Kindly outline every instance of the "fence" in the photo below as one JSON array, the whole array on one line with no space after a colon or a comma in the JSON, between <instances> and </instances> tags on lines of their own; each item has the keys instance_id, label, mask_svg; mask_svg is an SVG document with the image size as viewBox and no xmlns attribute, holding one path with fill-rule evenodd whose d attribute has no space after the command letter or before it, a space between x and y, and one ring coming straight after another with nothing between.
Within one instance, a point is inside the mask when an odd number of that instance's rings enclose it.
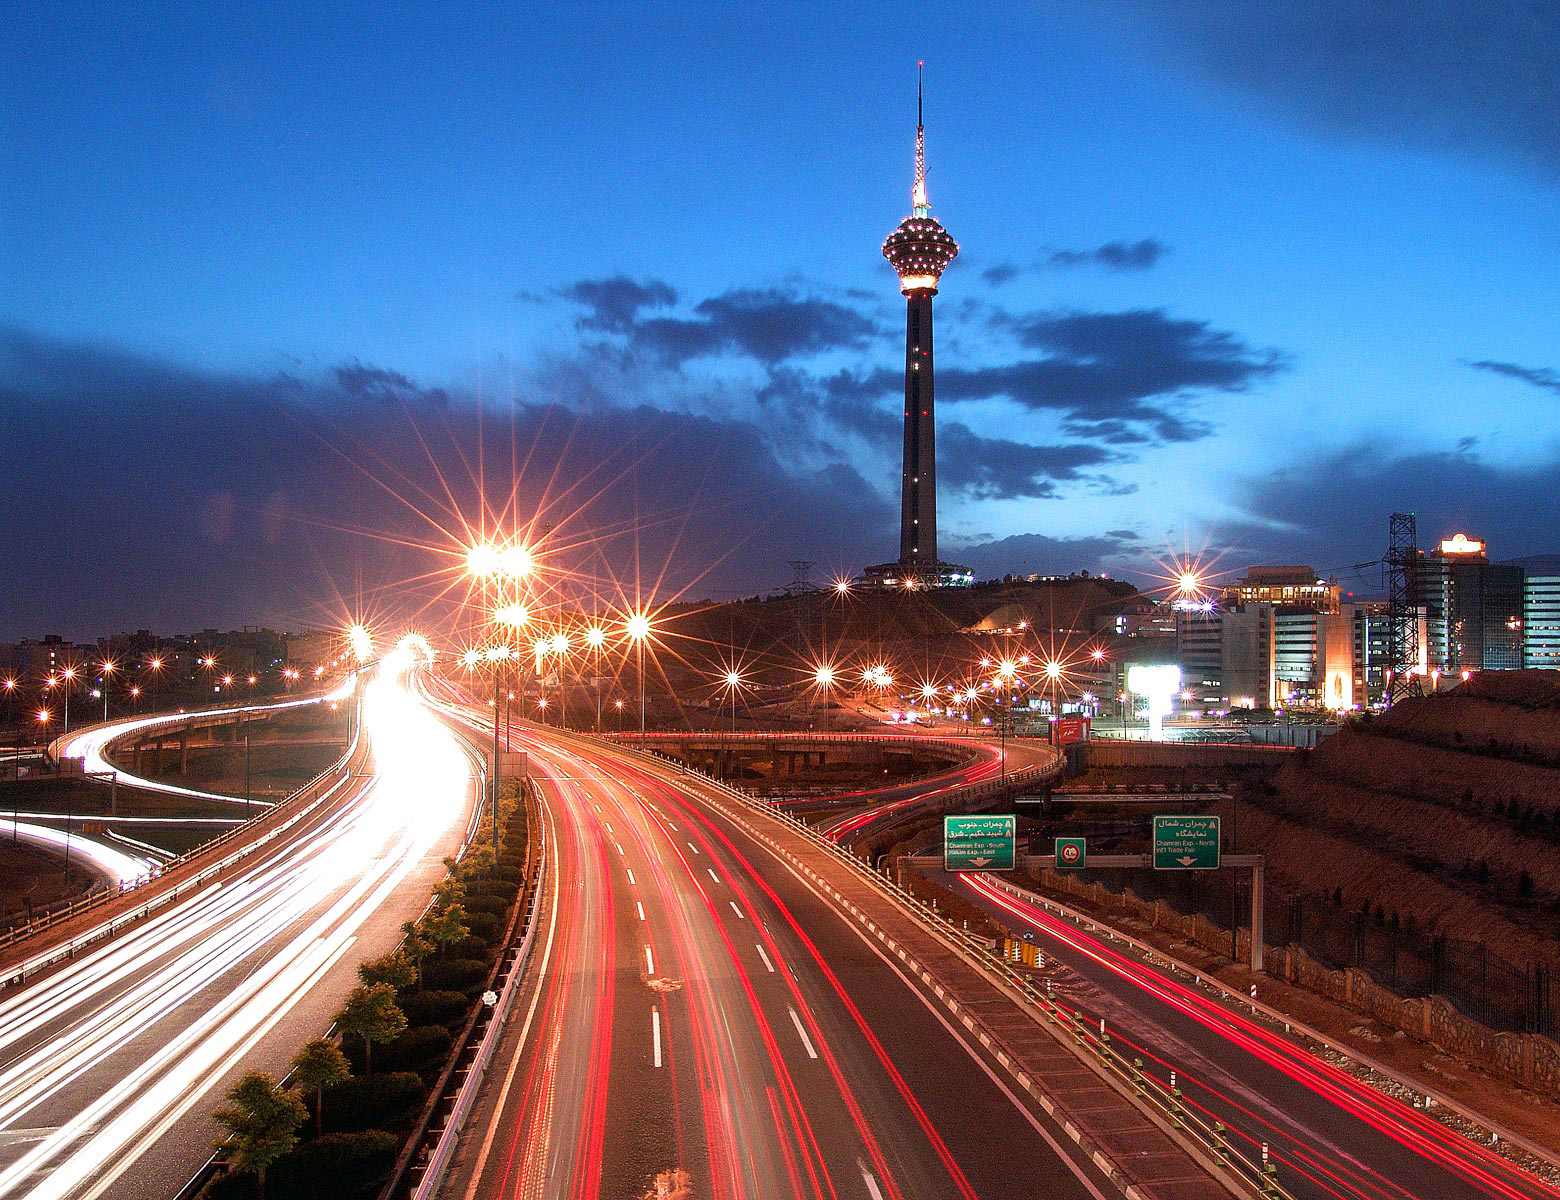
<instances>
[{"instance_id":1,"label":"fence","mask_svg":"<svg viewBox=\"0 0 1560 1200\"><path fill-rule=\"evenodd\" d=\"M1402 997L1441 996L1462 1014L1493 1030L1539 1034L1553 1039L1560 1030L1560 1008L1552 987L1552 967L1543 961L1514 962L1491 950L1487 943L1426 933L1396 919L1342 905L1326 895L1299 896L1268 887L1266 897L1266 941L1273 946L1296 945L1317 962L1332 969L1362 969L1375 983ZM1200 914L1223 928L1225 944L1248 911L1245 883L1226 874L1119 869L1097 879L1100 884L1115 893L1127 888L1140 897L1162 900L1182 914Z\"/></svg>"}]
</instances>

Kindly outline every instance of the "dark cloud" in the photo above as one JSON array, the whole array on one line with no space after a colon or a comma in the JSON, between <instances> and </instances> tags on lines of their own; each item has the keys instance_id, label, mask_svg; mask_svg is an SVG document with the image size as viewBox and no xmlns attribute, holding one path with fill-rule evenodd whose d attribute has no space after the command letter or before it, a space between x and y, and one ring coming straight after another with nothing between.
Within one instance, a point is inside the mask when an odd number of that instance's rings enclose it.
<instances>
[{"instance_id":1,"label":"dark cloud","mask_svg":"<svg viewBox=\"0 0 1560 1200\"><path fill-rule=\"evenodd\" d=\"M1554 496L1560 488L1560 461L1529 468L1497 468L1462 450L1411 453L1386 450L1377 445L1359 445L1332 453L1303 458L1268 474L1248 477L1237 483L1235 498L1250 520L1224 531L1234 547L1227 556L1234 561L1305 562L1327 572L1346 572L1350 564L1379 558L1386 549L1388 516L1395 511L1417 512L1421 545L1461 529L1473 536L1491 538L1496 559L1560 550L1560 537L1553 524ZM1352 577L1365 590L1380 589L1380 569L1371 568Z\"/></svg>"},{"instance_id":2,"label":"dark cloud","mask_svg":"<svg viewBox=\"0 0 1560 1200\"><path fill-rule=\"evenodd\" d=\"M355 360L334 369L333 375L341 389L349 396L382 404L397 404L430 403L443 406L448 404L450 397L443 389L422 389L401 372L382 368L367 366ZM304 386L301 381L289 378L284 382L294 390Z\"/></svg>"},{"instance_id":3,"label":"dark cloud","mask_svg":"<svg viewBox=\"0 0 1560 1200\"><path fill-rule=\"evenodd\" d=\"M630 347L668 366L678 367L692 360L730 352L746 356L768 366L833 350L864 348L875 329L873 322L859 312L835 302L778 289L736 289L696 304L693 320L664 317L638 321L630 331Z\"/></svg>"},{"instance_id":4,"label":"dark cloud","mask_svg":"<svg viewBox=\"0 0 1560 1200\"><path fill-rule=\"evenodd\" d=\"M1052 267L1100 266L1118 272L1143 271L1152 268L1169 249L1155 238L1145 238L1134 242L1110 241L1092 249L1080 250L1057 250L1049 255L1047 262Z\"/></svg>"},{"instance_id":5,"label":"dark cloud","mask_svg":"<svg viewBox=\"0 0 1560 1200\"><path fill-rule=\"evenodd\" d=\"M1207 437L1212 426L1176 411L1167 401L1199 391L1240 392L1284 369L1279 351L1254 349L1231 333L1212 328L1207 321L1171 318L1161 309L1116 312L1070 312L998 316L995 322L1027 348L1042 351L1046 357L983 368L943 368L938 371L938 390L946 399L969 400L1006 396L1029 408L1057 410L1066 415L1068 432L1081 437L1095 431L1120 445L1131 439L1135 431L1150 430L1160 441L1181 442Z\"/></svg>"},{"instance_id":6,"label":"dark cloud","mask_svg":"<svg viewBox=\"0 0 1560 1200\"><path fill-rule=\"evenodd\" d=\"M557 294L588 309L577 321L578 328L623 336L623 348L660 366L676 369L691 361L726 354L745 356L767 366L832 350L864 348L877 329L872 321L853 307L786 288L735 289L696 303L692 317L646 316L647 311L674 307L678 294L667 284L653 280L642 284L620 276L603 280L580 281L559 289Z\"/></svg>"},{"instance_id":7,"label":"dark cloud","mask_svg":"<svg viewBox=\"0 0 1560 1200\"><path fill-rule=\"evenodd\" d=\"M784 582L787 558L874 562L892 540L896 511L851 465L803 468L777 457L764 429L750 422L674 413L631 402L579 412L515 403L490 405L481 421L473 398L457 390L445 406L395 369L348 363L318 382L292 377L261 379L196 370L111 349L61 343L0 326L0 410L7 414L7 444L29 448L7 458L7 520L0 524L0 559L21 566L0 593L0 638L58 632L74 637L137 625L169 630L262 623L285 627L334 621L370 608L392 619L415 619L462 535L461 517L478 522L484 502L553 524L559 564L596 579L637 559L667 589L697 583L699 594L748 593ZM383 389L390 388L399 403L387 413Z\"/></svg>"},{"instance_id":8,"label":"dark cloud","mask_svg":"<svg viewBox=\"0 0 1560 1200\"><path fill-rule=\"evenodd\" d=\"M1141 546L1136 534L1118 530L1094 536L1059 538L1030 533L971 543L949 551L948 555L973 568L982 577L993 577L1009 574L1063 574L1082 569L1097 573L1120 573L1123 564L1136 563L1141 557Z\"/></svg>"},{"instance_id":9,"label":"dark cloud","mask_svg":"<svg viewBox=\"0 0 1560 1200\"><path fill-rule=\"evenodd\" d=\"M1546 390L1560 393L1560 372L1550 368L1534 368L1508 362L1493 360L1468 361L1467 366L1516 379Z\"/></svg>"},{"instance_id":10,"label":"dark cloud","mask_svg":"<svg viewBox=\"0 0 1560 1200\"><path fill-rule=\"evenodd\" d=\"M630 331L642 310L672 307L677 301L677 294L673 288L658 279L640 283L622 275L598 280L582 280L557 290L558 295L586 307L588 312L579 319L579 327L603 332L620 333Z\"/></svg>"},{"instance_id":11,"label":"dark cloud","mask_svg":"<svg viewBox=\"0 0 1560 1200\"><path fill-rule=\"evenodd\" d=\"M1009 261L1001 261L981 271L981 276L989 285L1000 286L1027 272L1093 266L1116 272L1135 272L1148 270L1157 264L1169 250L1165 244L1154 238L1144 238L1133 242L1114 240L1093 248L1083 249L1064 248L1051 251L1040 260L1025 267Z\"/></svg>"},{"instance_id":12,"label":"dark cloud","mask_svg":"<svg viewBox=\"0 0 1560 1200\"><path fill-rule=\"evenodd\" d=\"M1006 439L980 436L960 422L943 422L937 432L939 483L978 498L1049 498L1058 494L1057 483L1087 479L1086 469L1109 463L1115 456L1100 447L1086 444L1034 446Z\"/></svg>"},{"instance_id":13,"label":"dark cloud","mask_svg":"<svg viewBox=\"0 0 1560 1200\"><path fill-rule=\"evenodd\" d=\"M1551 176L1560 170L1560 9L1550 0L1394 0L1390 3L1353 0L1294 0L1277 4L1232 4L1224 0L1116 0L1146 17L1154 28L1153 43L1188 62L1194 70L1261 99L1305 125L1360 138L1514 160Z\"/></svg>"}]
</instances>

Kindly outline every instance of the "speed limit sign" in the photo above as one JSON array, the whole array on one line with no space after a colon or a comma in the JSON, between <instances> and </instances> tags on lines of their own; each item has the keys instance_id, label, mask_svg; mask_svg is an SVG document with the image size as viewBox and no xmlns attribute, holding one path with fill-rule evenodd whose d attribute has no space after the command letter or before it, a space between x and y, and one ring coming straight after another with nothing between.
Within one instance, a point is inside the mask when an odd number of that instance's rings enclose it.
<instances>
[{"instance_id":1,"label":"speed limit sign","mask_svg":"<svg viewBox=\"0 0 1560 1200\"><path fill-rule=\"evenodd\" d=\"M1057 838L1055 844L1055 860L1057 869L1078 869L1085 866L1086 852L1086 842L1084 838Z\"/></svg>"}]
</instances>

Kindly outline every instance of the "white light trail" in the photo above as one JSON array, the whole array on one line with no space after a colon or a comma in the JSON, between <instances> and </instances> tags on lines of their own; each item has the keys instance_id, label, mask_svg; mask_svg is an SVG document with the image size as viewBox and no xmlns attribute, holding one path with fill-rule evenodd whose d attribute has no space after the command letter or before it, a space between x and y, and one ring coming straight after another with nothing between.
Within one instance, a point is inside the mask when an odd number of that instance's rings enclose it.
<instances>
[{"instance_id":1,"label":"white light trail","mask_svg":"<svg viewBox=\"0 0 1560 1200\"><path fill-rule=\"evenodd\" d=\"M91 1200L116 1186L139 1156L193 1109L214 1105L213 1091L353 946L371 917L462 822L470 767L453 736L406 690L410 651L387 655L364 697L364 727L372 747L375 781L283 855L266 857L23 988L5 994L0 1006L0 1127L37 1129L42 1137L0 1147L0 1197L24 1193L37 1200Z\"/></svg>"}]
</instances>

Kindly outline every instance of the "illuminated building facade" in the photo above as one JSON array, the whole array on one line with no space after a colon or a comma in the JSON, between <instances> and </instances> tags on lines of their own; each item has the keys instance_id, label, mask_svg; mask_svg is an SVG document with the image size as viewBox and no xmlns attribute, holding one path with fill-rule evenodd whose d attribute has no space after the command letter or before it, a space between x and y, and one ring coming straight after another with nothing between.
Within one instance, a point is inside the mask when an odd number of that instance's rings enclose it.
<instances>
[{"instance_id":1,"label":"illuminated building facade","mask_svg":"<svg viewBox=\"0 0 1560 1200\"><path fill-rule=\"evenodd\" d=\"M1419 552L1410 564L1409 581L1411 598L1426 611L1426 658L1428 669L1443 676L1484 669L1500 670L1519 669L1523 664L1524 571L1520 566L1490 563L1485 543L1459 532L1428 551Z\"/></svg>"},{"instance_id":2,"label":"illuminated building facade","mask_svg":"<svg viewBox=\"0 0 1560 1200\"><path fill-rule=\"evenodd\" d=\"M1310 566L1251 566L1245 578L1225 586L1221 589L1221 605L1231 608L1252 604L1264 604L1327 613L1339 613L1340 589L1336 581L1320 579Z\"/></svg>"},{"instance_id":3,"label":"illuminated building facade","mask_svg":"<svg viewBox=\"0 0 1560 1200\"><path fill-rule=\"evenodd\" d=\"M866 580L884 586L925 587L966 585L974 581L969 569L940 561L938 549L935 440L933 303L942 273L958 253L958 246L931 212L927 194L921 98L918 85L918 119L911 214L884 241L881 251L898 275L907 306L900 554L897 562L866 568Z\"/></svg>"},{"instance_id":4,"label":"illuminated building facade","mask_svg":"<svg viewBox=\"0 0 1560 1200\"><path fill-rule=\"evenodd\" d=\"M1530 669L1560 669L1560 574L1529 575L1525 581L1523 615L1523 666Z\"/></svg>"}]
</instances>

